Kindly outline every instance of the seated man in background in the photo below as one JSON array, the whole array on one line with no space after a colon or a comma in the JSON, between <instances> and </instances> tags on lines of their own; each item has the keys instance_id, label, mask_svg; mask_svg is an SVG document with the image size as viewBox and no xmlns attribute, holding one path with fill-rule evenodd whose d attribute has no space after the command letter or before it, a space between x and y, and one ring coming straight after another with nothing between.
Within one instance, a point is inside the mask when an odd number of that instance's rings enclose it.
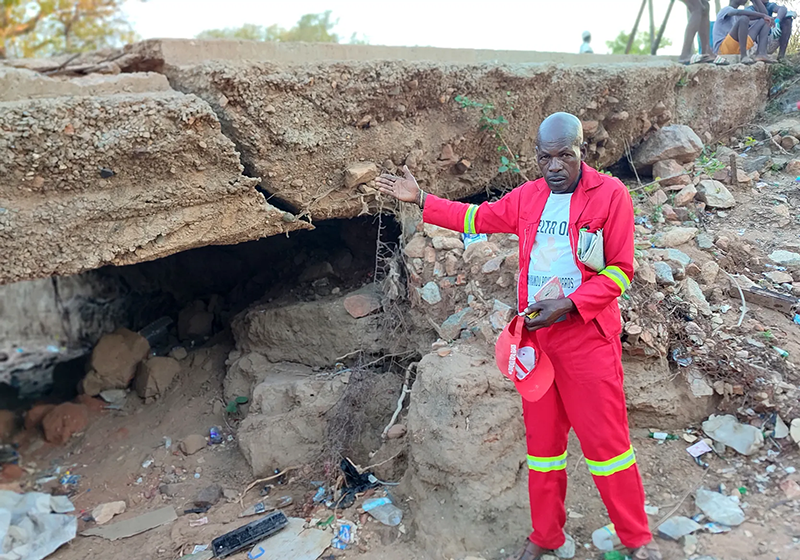
<instances>
[{"instance_id":1,"label":"seated man in background","mask_svg":"<svg viewBox=\"0 0 800 560\"><path fill-rule=\"evenodd\" d=\"M742 64L752 64L759 62L771 63L775 61L767 55L767 50L771 27L774 23L773 18L766 14L766 10L759 0L754 0L764 11L757 11L741 9L748 0L731 0L730 5L723 8L719 11L713 30L713 48L716 53L722 55L729 55L740 54ZM748 50L755 45L757 49L756 56L751 58L748 54Z\"/></svg>"},{"instance_id":2,"label":"seated man in background","mask_svg":"<svg viewBox=\"0 0 800 560\"><path fill-rule=\"evenodd\" d=\"M768 2L764 3L759 0L754 0L753 5L745 9L752 11L757 11L766 14L774 19L775 24L772 28L771 33L772 38L769 43L768 51L770 55L779 49L778 60L784 60L789 41L791 37L793 25L793 20L796 15L795 11L789 11L785 6L781 6L774 2ZM759 8L763 6L763 10Z\"/></svg>"}]
</instances>

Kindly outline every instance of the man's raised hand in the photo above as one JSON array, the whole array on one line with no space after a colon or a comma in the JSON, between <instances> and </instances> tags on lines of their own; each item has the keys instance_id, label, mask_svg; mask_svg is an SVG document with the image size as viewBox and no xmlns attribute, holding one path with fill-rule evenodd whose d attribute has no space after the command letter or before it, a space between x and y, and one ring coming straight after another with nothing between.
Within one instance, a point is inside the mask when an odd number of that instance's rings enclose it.
<instances>
[{"instance_id":1,"label":"man's raised hand","mask_svg":"<svg viewBox=\"0 0 800 560\"><path fill-rule=\"evenodd\" d=\"M389 174L383 174L375 180L381 193L391 196L401 201L422 205L422 192L416 180L411 173L405 164L403 167L403 177L399 177Z\"/></svg>"}]
</instances>

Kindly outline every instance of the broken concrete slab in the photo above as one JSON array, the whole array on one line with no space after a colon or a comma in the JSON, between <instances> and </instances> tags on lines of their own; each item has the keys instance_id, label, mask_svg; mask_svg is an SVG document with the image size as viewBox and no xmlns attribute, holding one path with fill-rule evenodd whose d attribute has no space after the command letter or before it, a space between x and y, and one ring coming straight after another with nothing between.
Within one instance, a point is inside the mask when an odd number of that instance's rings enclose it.
<instances>
[{"instance_id":1,"label":"broken concrete slab","mask_svg":"<svg viewBox=\"0 0 800 560\"><path fill-rule=\"evenodd\" d=\"M101 527L92 528L82 532L81 536L97 536L112 541L130 537L167 524L177 520L177 516L174 507L168 506L163 508L140 515L136 517Z\"/></svg>"}]
</instances>

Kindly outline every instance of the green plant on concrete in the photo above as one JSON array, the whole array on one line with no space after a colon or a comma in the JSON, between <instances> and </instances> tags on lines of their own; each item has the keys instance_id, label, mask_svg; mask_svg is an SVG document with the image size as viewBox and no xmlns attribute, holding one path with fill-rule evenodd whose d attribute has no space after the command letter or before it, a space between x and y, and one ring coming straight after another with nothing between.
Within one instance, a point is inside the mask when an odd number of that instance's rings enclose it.
<instances>
[{"instance_id":1,"label":"green plant on concrete","mask_svg":"<svg viewBox=\"0 0 800 560\"><path fill-rule=\"evenodd\" d=\"M459 95L453 99L461 105L462 109L476 109L480 112L479 127L481 131L489 131L500 143L496 149L500 156L500 164L496 170L500 173L512 172L520 175L526 181L530 180L519 167L519 155L515 154L508 145L504 138L505 126L509 124L508 119L500 113L494 104L475 101L465 96ZM507 90L505 102L506 108L510 113L514 108L511 104L511 92Z\"/></svg>"}]
</instances>

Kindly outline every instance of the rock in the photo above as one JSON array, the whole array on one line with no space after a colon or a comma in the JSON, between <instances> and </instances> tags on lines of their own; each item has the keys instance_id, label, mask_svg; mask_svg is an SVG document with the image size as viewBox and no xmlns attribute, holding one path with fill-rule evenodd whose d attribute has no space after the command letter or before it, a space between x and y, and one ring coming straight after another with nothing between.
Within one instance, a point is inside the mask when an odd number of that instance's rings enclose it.
<instances>
[{"instance_id":1,"label":"rock","mask_svg":"<svg viewBox=\"0 0 800 560\"><path fill-rule=\"evenodd\" d=\"M757 452L764 444L763 433L757 428L748 424L740 424L733 415L711 415L708 420L702 423L702 428L707 435L716 441L733 448L738 452L744 455L751 455ZM800 429L800 421L798 421L798 429Z\"/></svg>"},{"instance_id":2,"label":"rock","mask_svg":"<svg viewBox=\"0 0 800 560\"><path fill-rule=\"evenodd\" d=\"M730 527L737 526L744 522L745 516L739 505L739 499L701 488L696 492L696 505L710 520Z\"/></svg>"},{"instance_id":3,"label":"rock","mask_svg":"<svg viewBox=\"0 0 800 560\"><path fill-rule=\"evenodd\" d=\"M423 258L427 243L424 236L418 234L413 236L411 240L406 244L403 250L404 254L409 258Z\"/></svg>"},{"instance_id":4,"label":"rock","mask_svg":"<svg viewBox=\"0 0 800 560\"><path fill-rule=\"evenodd\" d=\"M214 314L208 311L204 302L198 300L193 302L179 312L178 323L178 336L180 340L202 340L211 335L213 324Z\"/></svg>"},{"instance_id":5,"label":"rock","mask_svg":"<svg viewBox=\"0 0 800 560\"><path fill-rule=\"evenodd\" d=\"M652 250L652 254L659 257L663 260L668 261L673 261L685 267L691 263L692 263L692 259L685 253L677 249L671 248L667 249L658 249Z\"/></svg>"},{"instance_id":6,"label":"rock","mask_svg":"<svg viewBox=\"0 0 800 560\"><path fill-rule=\"evenodd\" d=\"M662 214L665 220L671 222L676 222L680 221L677 214L671 205L667 204L663 204L661 208Z\"/></svg>"},{"instance_id":7,"label":"rock","mask_svg":"<svg viewBox=\"0 0 800 560\"><path fill-rule=\"evenodd\" d=\"M701 372L691 370L687 372L687 379L692 395L697 398L709 397L714 394L713 387L708 382L706 377Z\"/></svg>"},{"instance_id":8,"label":"rock","mask_svg":"<svg viewBox=\"0 0 800 560\"><path fill-rule=\"evenodd\" d=\"M103 335L93 350L89 364L89 371L81 383L83 392L90 396L95 396L105 389L122 389L128 386L136 371L137 365L148 355L150 348L148 341L140 335L125 328L121 328L111 334Z\"/></svg>"},{"instance_id":9,"label":"rock","mask_svg":"<svg viewBox=\"0 0 800 560\"><path fill-rule=\"evenodd\" d=\"M633 165L640 171L647 171L657 162L672 159L680 163L688 163L692 161L699 155L703 148L703 142L690 127L683 125L668 125L658 130L636 148L633 154Z\"/></svg>"},{"instance_id":10,"label":"rock","mask_svg":"<svg viewBox=\"0 0 800 560\"><path fill-rule=\"evenodd\" d=\"M676 194L673 201L674 205L681 207L685 206L694 200L697 190L694 185L687 185Z\"/></svg>"},{"instance_id":11,"label":"rock","mask_svg":"<svg viewBox=\"0 0 800 560\"><path fill-rule=\"evenodd\" d=\"M685 267L685 274L690 277L695 278L699 278L701 275L701 270L699 266L695 263L691 263Z\"/></svg>"},{"instance_id":12,"label":"rock","mask_svg":"<svg viewBox=\"0 0 800 560\"><path fill-rule=\"evenodd\" d=\"M698 231L697 228L689 227L673 227L664 233L661 240L664 247L676 247L693 240Z\"/></svg>"},{"instance_id":13,"label":"rock","mask_svg":"<svg viewBox=\"0 0 800 560\"><path fill-rule=\"evenodd\" d=\"M451 237L439 236L432 238L433 247L437 250L446 250L459 249L463 248L463 242L459 239Z\"/></svg>"},{"instance_id":14,"label":"rock","mask_svg":"<svg viewBox=\"0 0 800 560\"><path fill-rule=\"evenodd\" d=\"M697 235L696 241L699 248L706 250L713 248L714 244L714 236L710 234L704 232Z\"/></svg>"},{"instance_id":15,"label":"rock","mask_svg":"<svg viewBox=\"0 0 800 560\"><path fill-rule=\"evenodd\" d=\"M169 352L169 356L179 361L185 359L188 355L188 351L183 346L179 346L174 348Z\"/></svg>"},{"instance_id":16,"label":"rock","mask_svg":"<svg viewBox=\"0 0 800 560\"><path fill-rule=\"evenodd\" d=\"M704 295L702 290L697 282L693 278L688 278L685 283L683 292L686 300L697 308L699 312L706 316L710 316L712 313L710 306Z\"/></svg>"},{"instance_id":17,"label":"rock","mask_svg":"<svg viewBox=\"0 0 800 560\"><path fill-rule=\"evenodd\" d=\"M770 163L770 157L765 155L766 156L760 156L740 157L739 160L741 162L742 168L745 173L762 172Z\"/></svg>"},{"instance_id":18,"label":"rock","mask_svg":"<svg viewBox=\"0 0 800 560\"><path fill-rule=\"evenodd\" d=\"M654 206L659 206L665 204L668 200L666 193L661 189L657 189L649 198L650 203Z\"/></svg>"},{"instance_id":19,"label":"rock","mask_svg":"<svg viewBox=\"0 0 800 560\"><path fill-rule=\"evenodd\" d=\"M222 497L223 493L222 487L216 484L212 484L202 489L196 496L193 501L194 505L199 508L210 507L217 504Z\"/></svg>"},{"instance_id":20,"label":"rock","mask_svg":"<svg viewBox=\"0 0 800 560\"><path fill-rule=\"evenodd\" d=\"M54 444L63 444L67 442L71 436L84 430L88 424L88 410L85 405L70 403L63 403L55 407L43 418L42 423L45 440Z\"/></svg>"},{"instance_id":21,"label":"rock","mask_svg":"<svg viewBox=\"0 0 800 560\"><path fill-rule=\"evenodd\" d=\"M176 359L169 357L154 356L147 359L139 364L134 382L134 386L137 393L142 399L149 399L163 396L175 377L180 371L181 367Z\"/></svg>"},{"instance_id":22,"label":"rock","mask_svg":"<svg viewBox=\"0 0 800 560\"><path fill-rule=\"evenodd\" d=\"M170 497L175 497L182 493L186 489L186 484L180 483L167 483L159 485L159 492L164 495Z\"/></svg>"},{"instance_id":23,"label":"rock","mask_svg":"<svg viewBox=\"0 0 800 560\"><path fill-rule=\"evenodd\" d=\"M118 501L114 502L111 502L98 505L92 511L92 517L95 521L97 525L102 525L108 522L116 515L123 514L126 510L126 503L123 501Z\"/></svg>"},{"instance_id":24,"label":"rock","mask_svg":"<svg viewBox=\"0 0 800 560\"><path fill-rule=\"evenodd\" d=\"M795 159L788 162L785 168L785 170L788 174L796 176L800 175L800 159Z\"/></svg>"},{"instance_id":25,"label":"rock","mask_svg":"<svg viewBox=\"0 0 800 560\"><path fill-rule=\"evenodd\" d=\"M792 439L796 444L800 445L800 418L796 418L791 421L790 427L790 435Z\"/></svg>"},{"instance_id":26,"label":"rock","mask_svg":"<svg viewBox=\"0 0 800 560\"><path fill-rule=\"evenodd\" d=\"M708 285L714 284L717 278L720 268L716 262L712 261L706 261L701 268L701 277L704 283Z\"/></svg>"},{"instance_id":27,"label":"rock","mask_svg":"<svg viewBox=\"0 0 800 560\"><path fill-rule=\"evenodd\" d=\"M725 209L734 207L736 203L735 199L728 189L724 185L718 181L712 180L706 180L700 182L697 188L697 199L705 203L708 207Z\"/></svg>"},{"instance_id":28,"label":"rock","mask_svg":"<svg viewBox=\"0 0 800 560\"><path fill-rule=\"evenodd\" d=\"M440 290L437 284L431 281L426 284L421 288L415 288L418 294L422 300L431 305L439 304L442 300Z\"/></svg>"},{"instance_id":29,"label":"rock","mask_svg":"<svg viewBox=\"0 0 800 560\"><path fill-rule=\"evenodd\" d=\"M360 318L371 314L381 309L382 305L380 297L377 293L372 293L368 294L355 294L345 297L343 304L348 313L355 318Z\"/></svg>"},{"instance_id":30,"label":"rock","mask_svg":"<svg viewBox=\"0 0 800 560\"><path fill-rule=\"evenodd\" d=\"M472 313L472 309L470 307L466 307L460 311L449 316L442 324L440 328L441 336L448 340L454 340L458 338L462 330L468 328L467 319Z\"/></svg>"},{"instance_id":31,"label":"rock","mask_svg":"<svg viewBox=\"0 0 800 560\"><path fill-rule=\"evenodd\" d=\"M800 266L800 254L784 250L777 250L772 252L769 256L770 259L777 264L783 266Z\"/></svg>"},{"instance_id":32,"label":"rock","mask_svg":"<svg viewBox=\"0 0 800 560\"><path fill-rule=\"evenodd\" d=\"M789 151L793 150L796 145L800 142L796 137L792 136L783 136L780 142L781 147L785 150Z\"/></svg>"},{"instance_id":33,"label":"rock","mask_svg":"<svg viewBox=\"0 0 800 560\"><path fill-rule=\"evenodd\" d=\"M8 442L14 434L16 430L17 422L16 414L10 410L0 410L0 441Z\"/></svg>"},{"instance_id":34,"label":"rock","mask_svg":"<svg viewBox=\"0 0 800 560\"><path fill-rule=\"evenodd\" d=\"M786 479L781 482L779 486L788 500L800 500L800 485L795 481L790 479Z\"/></svg>"},{"instance_id":35,"label":"rock","mask_svg":"<svg viewBox=\"0 0 800 560\"><path fill-rule=\"evenodd\" d=\"M498 271L501 267L504 261L504 257L500 256L491 259L486 262L483 266L481 270L484 274L489 274Z\"/></svg>"},{"instance_id":36,"label":"rock","mask_svg":"<svg viewBox=\"0 0 800 560\"><path fill-rule=\"evenodd\" d=\"M681 516L675 516L668 519L658 527L658 531L661 535L674 540L678 540L686 535L690 534L702 528L700 524L689 518Z\"/></svg>"},{"instance_id":37,"label":"rock","mask_svg":"<svg viewBox=\"0 0 800 560\"><path fill-rule=\"evenodd\" d=\"M771 271L764 274L768 279L777 284L792 283L793 279L792 275L786 272L778 271Z\"/></svg>"},{"instance_id":38,"label":"rock","mask_svg":"<svg viewBox=\"0 0 800 560\"><path fill-rule=\"evenodd\" d=\"M19 480L24 476L25 476L26 472L23 468L16 464L6 464L2 466L2 471L0 471L0 480L4 483L10 483L15 482Z\"/></svg>"},{"instance_id":39,"label":"rock","mask_svg":"<svg viewBox=\"0 0 800 560\"><path fill-rule=\"evenodd\" d=\"M653 267L648 263L642 263L639 267L634 276L635 279L638 279L648 284L656 284L657 280L655 272Z\"/></svg>"},{"instance_id":40,"label":"rock","mask_svg":"<svg viewBox=\"0 0 800 560\"><path fill-rule=\"evenodd\" d=\"M180 443L180 450L186 455L192 455L203 449L207 446L207 441L204 436L197 434L193 434L183 439Z\"/></svg>"},{"instance_id":41,"label":"rock","mask_svg":"<svg viewBox=\"0 0 800 560\"><path fill-rule=\"evenodd\" d=\"M665 262L659 261L653 263L653 270L655 275L656 281L658 285L674 285L675 281L671 267Z\"/></svg>"},{"instance_id":42,"label":"rock","mask_svg":"<svg viewBox=\"0 0 800 560\"><path fill-rule=\"evenodd\" d=\"M43 419L50 411L54 409L56 405L52 404L39 404L34 406L25 413L24 426L26 430L29 430L37 428L41 426Z\"/></svg>"},{"instance_id":43,"label":"rock","mask_svg":"<svg viewBox=\"0 0 800 560\"><path fill-rule=\"evenodd\" d=\"M345 187L349 189L368 182L378 177L380 171L377 165L371 162L358 162L347 167L344 174L344 179Z\"/></svg>"},{"instance_id":44,"label":"rock","mask_svg":"<svg viewBox=\"0 0 800 560\"><path fill-rule=\"evenodd\" d=\"M782 419L781 417L776 415L775 425L773 437L776 439L783 439L789 436L789 428Z\"/></svg>"},{"instance_id":45,"label":"rock","mask_svg":"<svg viewBox=\"0 0 800 560\"><path fill-rule=\"evenodd\" d=\"M237 500L239 496L238 491L229 488L225 488L222 492L223 496L227 501L231 503Z\"/></svg>"},{"instance_id":46,"label":"rock","mask_svg":"<svg viewBox=\"0 0 800 560\"><path fill-rule=\"evenodd\" d=\"M466 248L462 257L465 263L471 263L474 261L485 262L497 255L498 251L498 247L494 243L487 241L481 241L472 243Z\"/></svg>"},{"instance_id":47,"label":"rock","mask_svg":"<svg viewBox=\"0 0 800 560\"><path fill-rule=\"evenodd\" d=\"M407 432L406 426L402 424L396 424L390 428L387 433L387 439L397 439L401 438L405 436Z\"/></svg>"},{"instance_id":48,"label":"rock","mask_svg":"<svg viewBox=\"0 0 800 560\"><path fill-rule=\"evenodd\" d=\"M652 166L652 175L654 178L658 177L662 178L659 184L663 187L686 184L691 181L691 178L680 163L673 159L668 159L655 162ZM670 179L666 178L673 177Z\"/></svg>"},{"instance_id":49,"label":"rock","mask_svg":"<svg viewBox=\"0 0 800 560\"><path fill-rule=\"evenodd\" d=\"M350 381L350 374L346 372L331 378L319 378L309 367L306 374L268 375L265 380L254 388L250 411L239 427L237 437L240 449L256 477L266 476L276 469L311 462L319 457L320 450L326 440L328 425L326 419L342 396ZM365 394L364 398L369 406L379 406L378 390L385 391L387 387L376 380L375 390ZM376 428L379 434L385 425Z\"/></svg>"},{"instance_id":50,"label":"rock","mask_svg":"<svg viewBox=\"0 0 800 560\"><path fill-rule=\"evenodd\" d=\"M688 209L684 207L679 207L672 209L680 222L685 222L690 221L691 217Z\"/></svg>"}]
</instances>

